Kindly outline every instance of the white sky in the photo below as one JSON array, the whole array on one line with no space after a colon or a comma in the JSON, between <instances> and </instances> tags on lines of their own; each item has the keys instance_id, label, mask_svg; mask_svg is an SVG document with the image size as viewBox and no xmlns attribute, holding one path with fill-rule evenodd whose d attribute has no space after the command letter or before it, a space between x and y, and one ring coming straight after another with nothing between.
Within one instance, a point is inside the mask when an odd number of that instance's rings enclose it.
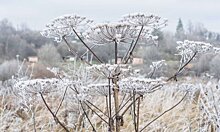
<instances>
[{"instance_id":1,"label":"white sky","mask_svg":"<svg viewBox=\"0 0 220 132\"><path fill-rule=\"evenodd\" d=\"M199 22L204 24L206 28L212 31L220 32L220 0L0 0L0 20L4 18L8 18L15 26L25 23L27 24L29 28L34 29L40 30L44 28L45 24L49 22L52 19L61 15L74 13L85 16L98 22L111 21L115 21L119 20L121 16L125 14L137 12L141 12L157 14L162 17L167 18L169 26L165 29L175 31L178 19L180 17L183 21L185 30L188 22L190 20L194 23Z\"/></svg>"}]
</instances>

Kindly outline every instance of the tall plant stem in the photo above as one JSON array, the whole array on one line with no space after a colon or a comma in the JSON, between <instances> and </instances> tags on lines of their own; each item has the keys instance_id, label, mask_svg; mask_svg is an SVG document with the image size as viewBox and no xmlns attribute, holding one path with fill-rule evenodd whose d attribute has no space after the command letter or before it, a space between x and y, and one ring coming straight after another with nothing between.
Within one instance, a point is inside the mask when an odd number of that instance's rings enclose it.
<instances>
[{"instance_id":1,"label":"tall plant stem","mask_svg":"<svg viewBox=\"0 0 220 132\"><path fill-rule=\"evenodd\" d=\"M119 132L120 130L120 120L121 120L118 112L119 110L119 88L117 84L117 80L115 80L113 81L115 85L114 88L114 94L115 106L116 120L116 132Z\"/></svg>"},{"instance_id":2,"label":"tall plant stem","mask_svg":"<svg viewBox=\"0 0 220 132\"><path fill-rule=\"evenodd\" d=\"M133 39L125 55L122 60L122 63L124 63L126 58L129 54L129 53L131 50L133 46L134 41Z\"/></svg>"},{"instance_id":3,"label":"tall plant stem","mask_svg":"<svg viewBox=\"0 0 220 132\"><path fill-rule=\"evenodd\" d=\"M128 54L128 58L127 56L124 63L126 64L132 55L135 48L137 44L141 34L143 30L144 26L141 26L141 28L136 40L133 46L129 52Z\"/></svg>"},{"instance_id":4,"label":"tall plant stem","mask_svg":"<svg viewBox=\"0 0 220 132\"><path fill-rule=\"evenodd\" d=\"M137 132L137 128L136 119L136 103L135 99L136 101L135 96L135 90L133 90L133 120L135 131L136 132Z\"/></svg>"},{"instance_id":5,"label":"tall plant stem","mask_svg":"<svg viewBox=\"0 0 220 132\"><path fill-rule=\"evenodd\" d=\"M81 101L79 101L82 109L86 117L89 122L89 123L91 126L93 130L93 132L96 132L96 130L88 116L88 115L85 110Z\"/></svg>"},{"instance_id":6,"label":"tall plant stem","mask_svg":"<svg viewBox=\"0 0 220 132\"><path fill-rule=\"evenodd\" d=\"M62 124L55 114L54 114L46 102L46 100L44 98L42 93L40 91L39 93L45 105L53 117L55 121L59 124L60 124L61 128L62 126L63 128L66 132L71 132L64 126L66 125Z\"/></svg>"},{"instance_id":7,"label":"tall plant stem","mask_svg":"<svg viewBox=\"0 0 220 132\"><path fill-rule=\"evenodd\" d=\"M105 99L106 103L105 101L106 105L106 109L108 117L109 117L109 109L108 100L108 96L106 94Z\"/></svg>"},{"instance_id":8,"label":"tall plant stem","mask_svg":"<svg viewBox=\"0 0 220 132\"><path fill-rule=\"evenodd\" d=\"M62 37L67 46L70 50L70 52L74 55L75 55L80 58L80 60L91 66L92 66L92 64L85 60L80 56L78 54L70 45L66 39L64 35L63 37Z\"/></svg>"},{"instance_id":9,"label":"tall plant stem","mask_svg":"<svg viewBox=\"0 0 220 132\"><path fill-rule=\"evenodd\" d=\"M117 53L118 55L118 44L115 40L115 64L119 63L118 62L117 60L118 58Z\"/></svg>"},{"instance_id":10,"label":"tall plant stem","mask_svg":"<svg viewBox=\"0 0 220 132\"><path fill-rule=\"evenodd\" d=\"M108 90L109 95L108 98L109 96L108 102L109 100L108 104L109 103L108 107L109 106L108 110L109 108L109 123L108 121L109 125L109 130L107 131L111 132L113 129L113 125L112 112L111 99L111 91L110 78L108 78L108 84L109 90L108 88L109 92Z\"/></svg>"},{"instance_id":11,"label":"tall plant stem","mask_svg":"<svg viewBox=\"0 0 220 132\"><path fill-rule=\"evenodd\" d=\"M113 119L116 115L116 114L120 112L128 103L133 97L134 96L130 97L121 107L118 108L120 108L118 112L113 115Z\"/></svg>"},{"instance_id":12,"label":"tall plant stem","mask_svg":"<svg viewBox=\"0 0 220 132\"><path fill-rule=\"evenodd\" d=\"M151 124L155 121L162 116L176 107L183 101L188 93L188 91L187 91L180 101L170 108L165 111L161 114L155 118L142 128L140 131L141 132L145 129Z\"/></svg>"},{"instance_id":13,"label":"tall plant stem","mask_svg":"<svg viewBox=\"0 0 220 132\"><path fill-rule=\"evenodd\" d=\"M117 78L113 78L112 81L114 84L114 98L115 106L116 120L116 125L115 123L116 128L116 132L119 132L120 130L120 119L121 121L119 114L120 113L116 113L119 111L119 88L117 84L117 80L118 82ZM117 61L118 47L118 43L116 41L115 39L115 64L119 63Z\"/></svg>"},{"instance_id":14,"label":"tall plant stem","mask_svg":"<svg viewBox=\"0 0 220 132\"><path fill-rule=\"evenodd\" d=\"M140 117L139 119L140 113L140 98L138 98L138 102L137 111L137 132L139 131L139 123Z\"/></svg>"},{"instance_id":15,"label":"tall plant stem","mask_svg":"<svg viewBox=\"0 0 220 132\"><path fill-rule=\"evenodd\" d=\"M73 31L75 34L83 44L94 56L100 63L103 63L100 59L92 50L82 39L73 27L71 27Z\"/></svg>"},{"instance_id":16,"label":"tall plant stem","mask_svg":"<svg viewBox=\"0 0 220 132\"><path fill-rule=\"evenodd\" d=\"M132 107L133 102L129 104L122 113L121 116L125 116L124 115L128 110L131 106ZM140 98L140 96L136 98L136 101L139 97Z\"/></svg>"},{"instance_id":17,"label":"tall plant stem","mask_svg":"<svg viewBox=\"0 0 220 132\"><path fill-rule=\"evenodd\" d=\"M55 113L56 116L58 112L61 107L64 100L65 96L67 92L68 87L68 85L65 89L63 96L59 105Z\"/></svg>"},{"instance_id":18,"label":"tall plant stem","mask_svg":"<svg viewBox=\"0 0 220 132\"><path fill-rule=\"evenodd\" d=\"M110 117L107 115L99 108L94 104L87 100L85 101L87 102L95 108L100 112L107 117Z\"/></svg>"},{"instance_id":19,"label":"tall plant stem","mask_svg":"<svg viewBox=\"0 0 220 132\"><path fill-rule=\"evenodd\" d=\"M185 64L181 66L175 74L171 77L166 80L169 81L172 79L176 80L177 82L177 77L182 70L190 63L197 54L199 52L196 51L193 55Z\"/></svg>"},{"instance_id":20,"label":"tall plant stem","mask_svg":"<svg viewBox=\"0 0 220 132\"><path fill-rule=\"evenodd\" d=\"M93 112L103 121L108 124L108 122L103 118L94 110L85 102L84 102L87 107Z\"/></svg>"}]
</instances>

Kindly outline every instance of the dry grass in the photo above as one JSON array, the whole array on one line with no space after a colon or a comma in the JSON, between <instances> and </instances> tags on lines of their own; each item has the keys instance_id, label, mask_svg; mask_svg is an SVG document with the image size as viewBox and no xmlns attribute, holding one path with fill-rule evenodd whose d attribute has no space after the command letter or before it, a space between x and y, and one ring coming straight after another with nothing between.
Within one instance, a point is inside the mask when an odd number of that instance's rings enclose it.
<instances>
[{"instance_id":1,"label":"dry grass","mask_svg":"<svg viewBox=\"0 0 220 132\"><path fill-rule=\"evenodd\" d=\"M187 96L181 104L176 107L171 111L165 114L160 118L147 127L144 131L149 132L164 132L195 131L199 131L199 108L198 104L199 96L195 95L193 99L192 99ZM148 123L156 117L174 105L184 96L184 92L179 91L172 87L175 84L170 84L163 89L147 95L141 100L140 113L140 129L144 127ZM0 96L0 131L33 131L34 129L33 113L30 111L26 111L20 108L18 104L16 104L16 98L10 95L8 96ZM44 105L41 98L34 100L32 110L35 111L35 122L37 131L64 131L53 119L53 118ZM77 120L79 120L79 114L77 105L69 102L65 102L58 114L59 119L65 124L67 125L70 130L75 131L74 126L75 122L77 126ZM123 118L124 120L124 124L121 129L122 132L128 132L133 130L132 113L131 115L129 109ZM58 95L49 94L51 95L45 96L48 103L54 112L55 111L61 99ZM90 113L91 119L95 125L99 130L97 131L106 131L106 125L102 123L100 119L94 114ZM101 97L97 97L95 103L100 106L100 108L104 110L105 104ZM85 118L85 127L89 126ZM84 131L80 129L79 131Z\"/></svg>"}]
</instances>

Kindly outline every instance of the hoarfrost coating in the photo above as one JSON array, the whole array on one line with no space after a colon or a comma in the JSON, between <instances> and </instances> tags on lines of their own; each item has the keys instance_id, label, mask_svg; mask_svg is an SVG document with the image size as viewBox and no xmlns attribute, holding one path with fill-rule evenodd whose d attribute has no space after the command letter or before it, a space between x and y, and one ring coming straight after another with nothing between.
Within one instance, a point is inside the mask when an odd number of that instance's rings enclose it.
<instances>
[{"instance_id":1,"label":"hoarfrost coating","mask_svg":"<svg viewBox=\"0 0 220 132\"><path fill-rule=\"evenodd\" d=\"M128 23L135 26L146 26L148 28L161 28L167 25L167 19L160 19L162 18L158 16L153 14L150 15L142 13L133 13L135 14L131 14L125 15L121 21L124 22Z\"/></svg>"},{"instance_id":2,"label":"hoarfrost coating","mask_svg":"<svg viewBox=\"0 0 220 132\"><path fill-rule=\"evenodd\" d=\"M180 59L181 64L183 64L190 60L193 56L198 54L199 53L205 53L209 52L213 50L213 45L212 45L209 43L202 42L198 41L193 41L186 40L182 41L177 41L178 46L176 48L178 52L178 54L176 54L181 56L181 61ZM218 50L218 48L215 48L215 50Z\"/></svg>"},{"instance_id":3,"label":"hoarfrost coating","mask_svg":"<svg viewBox=\"0 0 220 132\"><path fill-rule=\"evenodd\" d=\"M73 14L71 15L66 15L56 18L46 25L46 28L40 33L44 36L48 38L53 38L55 41L60 42L62 41L62 37L67 36L73 36L74 34L73 28L75 30L80 30L93 22L92 20L86 19L86 17L84 17L77 15Z\"/></svg>"}]
</instances>

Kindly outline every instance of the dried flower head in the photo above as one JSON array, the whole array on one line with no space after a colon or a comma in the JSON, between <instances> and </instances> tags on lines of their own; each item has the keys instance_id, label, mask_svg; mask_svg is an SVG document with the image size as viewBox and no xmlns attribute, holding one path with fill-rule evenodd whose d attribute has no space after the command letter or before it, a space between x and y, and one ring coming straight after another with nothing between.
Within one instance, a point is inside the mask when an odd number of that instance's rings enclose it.
<instances>
[{"instance_id":1,"label":"dried flower head","mask_svg":"<svg viewBox=\"0 0 220 132\"><path fill-rule=\"evenodd\" d=\"M162 18L156 15L149 15L142 13L135 13L133 14L125 15L121 21L124 22L125 22L134 26L144 26L150 28L161 28L166 26L167 24L167 19L160 19Z\"/></svg>"},{"instance_id":2,"label":"dried flower head","mask_svg":"<svg viewBox=\"0 0 220 132\"><path fill-rule=\"evenodd\" d=\"M205 53L211 50L214 47L209 43L201 42L197 41L193 41L185 40L183 42L181 41L177 41L178 46L176 47L178 52L179 52L178 55L181 55L182 58L181 59L182 64L183 62L187 62L195 53Z\"/></svg>"},{"instance_id":3,"label":"dried flower head","mask_svg":"<svg viewBox=\"0 0 220 132\"><path fill-rule=\"evenodd\" d=\"M48 38L52 38L56 40L54 41L60 42L62 41L62 37L65 36L69 36L73 35L73 31L72 28L80 30L79 29L86 27L86 25L87 25L93 22L92 20L85 19L87 18L85 17L80 16L73 14L69 15L66 15L56 18L50 22L50 23L46 25L46 28L40 33L44 36Z\"/></svg>"},{"instance_id":4,"label":"dried flower head","mask_svg":"<svg viewBox=\"0 0 220 132\"><path fill-rule=\"evenodd\" d=\"M94 26L96 27L91 28L91 30L87 33L87 37L88 41L89 41L95 44L99 45L111 43L116 43L114 42L120 43L120 42L124 43L131 42L134 38L136 34L136 29L127 24L117 23L115 24L101 24Z\"/></svg>"},{"instance_id":5,"label":"dried flower head","mask_svg":"<svg viewBox=\"0 0 220 132\"><path fill-rule=\"evenodd\" d=\"M160 79L154 79L144 78L140 78L128 77L130 78L121 79L123 80L119 81L119 86L122 92L129 93L133 91L134 91L139 94L142 95L146 93L149 93L154 91L162 87L165 82Z\"/></svg>"},{"instance_id":6,"label":"dried flower head","mask_svg":"<svg viewBox=\"0 0 220 132\"><path fill-rule=\"evenodd\" d=\"M63 86L63 82L61 80L57 79L53 78L55 79L36 79L21 81L17 81L19 82L15 83L14 88L15 88L20 91L24 91L31 94L44 93L48 93L54 91L56 91Z\"/></svg>"}]
</instances>

